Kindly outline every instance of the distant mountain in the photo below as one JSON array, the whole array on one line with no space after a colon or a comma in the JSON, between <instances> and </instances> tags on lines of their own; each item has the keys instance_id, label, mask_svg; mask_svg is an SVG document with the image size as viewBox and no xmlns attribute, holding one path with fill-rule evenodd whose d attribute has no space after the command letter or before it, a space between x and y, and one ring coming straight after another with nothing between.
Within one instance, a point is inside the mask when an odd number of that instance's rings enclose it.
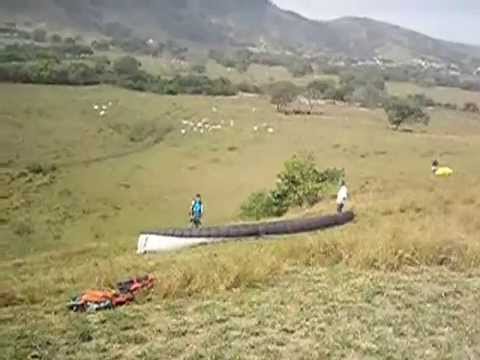
<instances>
[{"instance_id":1,"label":"distant mountain","mask_svg":"<svg viewBox=\"0 0 480 360\"><path fill-rule=\"evenodd\" d=\"M425 57L459 63L474 57L480 57L480 47L476 47L439 40L393 25L365 18L343 18L332 21L316 21L307 19L293 12L280 9L269 0L59 0L0 0L0 11L11 19L28 17L34 20L90 30L101 28L103 23L118 22L133 28L136 33L161 39L168 38L187 41L203 47L226 46L234 46L240 44L266 44L276 48L295 49L302 51L313 51L359 58L370 58L376 56L382 56L393 59L404 59L418 57Z\"/></svg>"}]
</instances>

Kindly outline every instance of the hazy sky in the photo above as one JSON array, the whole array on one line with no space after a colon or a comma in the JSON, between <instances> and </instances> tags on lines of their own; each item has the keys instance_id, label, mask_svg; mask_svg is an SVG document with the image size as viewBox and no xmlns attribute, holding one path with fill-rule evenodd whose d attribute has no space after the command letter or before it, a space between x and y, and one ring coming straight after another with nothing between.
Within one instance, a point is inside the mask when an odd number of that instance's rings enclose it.
<instances>
[{"instance_id":1,"label":"hazy sky","mask_svg":"<svg viewBox=\"0 0 480 360\"><path fill-rule=\"evenodd\" d=\"M296 11L307 17L315 19L330 19L345 16L365 16L389 22L413 29L438 38L469 43L480 44L480 0L273 0L280 7Z\"/></svg>"}]
</instances>

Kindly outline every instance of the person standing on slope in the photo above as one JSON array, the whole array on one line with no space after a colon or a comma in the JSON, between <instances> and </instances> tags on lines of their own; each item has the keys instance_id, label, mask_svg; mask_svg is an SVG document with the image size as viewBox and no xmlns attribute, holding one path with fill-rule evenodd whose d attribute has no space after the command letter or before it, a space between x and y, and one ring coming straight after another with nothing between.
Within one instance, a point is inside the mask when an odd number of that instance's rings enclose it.
<instances>
[{"instance_id":1,"label":"person standing on slope","mask_svg":"<svg viewBox=\"0 0 480 360\"><path fill-rule=\"evenodd\" d=\"M191 223L192 223L194 227L198 228L202 225L201 221L203 216L204 210L204 206L200 194L197 194L192 202L190 214Z\"/></svg>"},{"instance_id":2,"label":"person standing on slope","mask_svg":"<svg viewBox=\"0 0 480 360\"><path fill-rule=\"evenodd\" d=\"M337 202L336 200L337 206L337 213L340 214L342 213L346 205L346 203L348 199L348 189L344 180L342 180L340 185L341 185L339 190L337 194Z\"/></svg>"}]
</instances>

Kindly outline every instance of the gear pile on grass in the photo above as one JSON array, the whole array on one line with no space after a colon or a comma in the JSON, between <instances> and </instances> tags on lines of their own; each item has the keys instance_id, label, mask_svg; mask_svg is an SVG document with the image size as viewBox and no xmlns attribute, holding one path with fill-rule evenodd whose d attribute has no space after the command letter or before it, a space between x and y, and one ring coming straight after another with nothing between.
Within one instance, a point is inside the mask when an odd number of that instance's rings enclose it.
<instances>
[{"instance_id":1,"label":"gear pile on grass","mask_svg":"<svg viewBox=\"0 0 480 360\"><path fill-rule=\"evenodd\" d=\"M118 282L116 291L108 290L109 291L94 290L90 290L80 295L73 298L68 305L69 309L74 312L94 312L102 310L111 309L132 303L135 299L136 295L143 291L152 289L156 279L151 275L147 275L143 277L130 279L126 281Z\"/></svg>"}]
</instances>

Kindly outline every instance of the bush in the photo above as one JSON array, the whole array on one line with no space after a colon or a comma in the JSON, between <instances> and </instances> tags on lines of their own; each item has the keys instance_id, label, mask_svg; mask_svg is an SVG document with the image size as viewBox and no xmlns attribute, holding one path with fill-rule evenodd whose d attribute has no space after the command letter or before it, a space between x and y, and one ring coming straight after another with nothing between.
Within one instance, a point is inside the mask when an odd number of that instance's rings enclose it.
<instances>
[{"instance_id":1,"label":"bush","mask_svg":"<svg viewBox=\"0 0 480 360\"><path fill-rule=\"evenodd\" d=\"M78 85L91 85L100 83L100 80L94 70L94 69L83 63L59 63L47 60L29 64L6 64L0 66L0 81L40 84Z\"/></svg>"},{"instance_id":2,"label":"bush","mask_svg":"<svg viewBox=\"0 0 480 360\"><path fill-rule=\"evenodd\" d=\"M260 191L252 194L248 198L241 207L241 217L245 219L262 220L260 219L281 216L288 210L286 209L280 208L274 199L271 192L265 191Z\"/></svg>"},{"instance_id":3,"label":"bush","mask_svg":"<svg viewBox=\"0 0 480 360\"><path fill-rule=\"evenodd\" d=\"M287 68L291 74L295 77L302 77L313 73L314 71L312 66L310 63L303 61L294 61L294 62L288 65Z\"/></svg>"},{"instance_id":4,"label":"bush","mask_svg":"<svg viewBox=\"0 0 480 360\"><path fill-rule=\"evenodd\" d=\"M106 40L94 40L93 42L92 40L91 46L94 50L99 51L109 51L110 49L110 42Z\"/></svg>"},{"instance_id":5,"label":"bush","mask_svg":"<svg viewBox=\"0 0 480 360\"><path fill-rule=\"evenodd\" d=\"M464 104L463 111L467 112L476 113L480 113L480 111L479 107L476 103L472 102L467 102Z\"/></svg>"},{"instance_id":6,"label":"bush","mask_svg":"<svg viewBox=\"0 0 480 360\"><path fill-rule=\"evenodd\" d=\"M386 92L377 88L371 84L366 85L358 87L353 92L347 99L351 102L360 104L360 105L365 107L372 108L381 107L384 102L386 98Z\"/></svg>"},{"instance_id":7,"label":"bush","mask_svg":"<svg viewBox=\"0 0 480 360\"><path fill-rule=\"evenodd\" d=\"M141 64L136 58L129 56L125 56L120 58L115 61L113 67L115 72L120 75L134 75L138 73L140 69L141 65Z\"/></svg>"},{"instance_id":8,"label":"bush","mask_svg":"<svg viewBox=\"0 0 480 360\"><path fill-rule=\"evenodd\" d=\"M99 75L103 75L104 74L109 70L111 63L111 62L108 57L104 56L95 56L97 57L93 57L90 59L94 64L94 68L95 72Z\"/></svg>"},{"instance_id":9,"label":"bush","mask_svg":"<svg viewBox=\"0 0 480 360\"><path fill-rule=\"evenodd\" d=\"M344 170L334 169L328 169L324 171L318 170L315 164L313 156L309 155L302 157L295 156L286 162L284 170L278 175L277 185L275 189L269 192L263 191L252 194L241 207L241 213L242 217L258 220L265 217L282 216L292 207L311 206L318 202L323 195L328 195L334 193L339 182L345 175Z\"/></svg>"},{"instance_id":10,"label":"bush","mask_svg":"<svg viewBox=\"0 0 480 360\"><path fill-rule=\"evenodd\" d=\"M318 202L320 194L329 191L332 184L337 184L343 176L343 170L329 169L322 172L317 169L312 155L308 155L301 157L295 156L286 162L284 170L278 176L277 187L276 191L279 197L283 199L289 207L294 206L302 206L306 205L311 206Z\"/></svg>"},{"instance_id":11,"label":"bush","mask_svg":"<svg viewBox=\"0 0 480 360\"><path fill-rule=\"evenodd\" d=\"M36 42L44 43L47 39L47 34L46 30L42 29L35 29L32 34L32 39Z\"/></svg>"},{"instance_id":12,"label":"bush","mask_svg":"<svg viewBox=\"0 0 480 360\"><path fill-rule=\"evenodd\" d=\"M191 66L191 71L198 74L205 74L207 70L206 65L204 64L195 64Z\"/></svg>"},{"instance_id":13,"label":"bush","mask_svg":"<svg viewBox=\"0 0 480 360\"><path fill-rule=\"evenodd\" d=\"M41 60L49 60L59 62L62 56L56 49L52 48L47 48L35 45L31 45L29 44L25 45L13 44L14 45L9 45L2 49L0 49L0 63L21 62L29 62Z\"/></svg>"},{"instance_id":14,"label":"bush","mask_svg":"<svg viewBox=\"0 0 480 360\"><path fill-rule=\"evenodd\" d=\"M420 107L432 107L436 105L436 102L431 98L430 98L423 94L416 94L414 95L408 95L407 99L415 104Z\"/></svg>"},{"instance_id":15,"label":"bush","mask_svg":"<svg viewBox=\"0 0 480 360\"><path fill-rule=\"evenodd\" d=\"M406 99L402 99L394 97L385 103L384 109L387 114L389 123L397 130L405 123L417 124L421 124L428 125L430 118L428 114L424 112L422 108L416 104Z\"/></svg>"},{"instance_id":16,"label":"bush","mask_svg":"<svg viewBox=\"0 0 480 360\"><path fill-rule=\"evenodd\" d=\"M64 41L63 41L65 45L74 45L76 44L76 40L72 37L68 37L64 38Z\"/></svg>"},{"instance_id":17,"label":"bush","mask_svg":"<svg viewBox=\"0 0 480 360\"><path fill-rule=\"evenodd\" d=\"M90 56L94 54L94 52L91 47L84 45L80 45L74 44L72 45L64 45L57 48L59 53L60 53L65 56L68 56L77 58L81 57Z\"/></svg>"},{"instance_id":18,"label":"bush","mask_svg":"<svg viewBox=\"0 0 480 360\"><path fill-rule=\"evenodd\" d=\"M295 100L295 99L300 93L300 89L296 85L292 83L287 81L282 81L284 82L279 82L272 84L268 87L268 91L271 96L271 103L277 107L277 111L283 111L286 106L290 103Z\"/></svg>"},{"instance_id":19,"label":"bush","mask_svg":"<svg viewBox=\"0 0 480 360\"><path fill-rule=\"evenodd\" d=\"M242 82L238 84L237 83L237 87L238 91L245 93L255 94L259 94L262 93L262 90L256 85L246 82Z\"/></svg>"},{"instance_id":20,"label":"bush","mask_svg":"<svg viewBox=\"0 0 480 360\"><path fill-rule=\"evenodd\" d=\"M58 44L62 43L63 39L59 34L52 34L49 39L52 44Z\"/></svg>"}]
</instances>

